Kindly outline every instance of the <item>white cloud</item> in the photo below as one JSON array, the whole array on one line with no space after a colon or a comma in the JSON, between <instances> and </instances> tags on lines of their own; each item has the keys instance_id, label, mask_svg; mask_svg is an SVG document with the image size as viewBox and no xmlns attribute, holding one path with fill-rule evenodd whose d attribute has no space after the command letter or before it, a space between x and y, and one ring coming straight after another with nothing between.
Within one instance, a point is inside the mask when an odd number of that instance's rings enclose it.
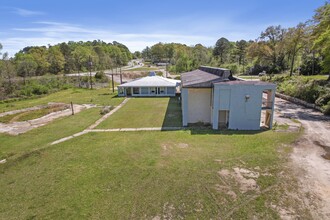
<instances>
[{"instance_id":1,"label":"white cloud","mask_svg":"<svg viewBox=\"0 0 330 220\"><path fill-rule=\"evenodd\" d=\"M203 35L193 35L178 33L170 33L172 34L156 32L156 33L150 31L142 33L125 33L115 32L105 29L88 28L73 24L45 21L41 21L39 22L34 22L34 27L22 28L15 28L11 30L15 32L15 37L0 38L0 42L4 45L3 51L8 51L11 56L12 56L20 50L27 46L47 46L48 44L52 45L63 42L74 41L102 40L106 42L118 41L124 44L133 52L137 50L141 50L147 46L150 46L159 42L164 42L171 43L169 42L183 43L189 45L193 45L199 43L203 43L208 46L212 45L216 39L211 36Z\"/></svg>"},{"instance_id":2,"label":"white cloud","mask_svg":"<svg viewBox=\"0 0 330 220\"><path fill-rule=\"evenodd\" d=\"M218 22L214 21L208 22L204 19L200 19L193 28L190 24L180 29L181 21L179 21L176 27L167 28L165 24L158 23L160 28L150 28L154 24L149 24L148 28L129 31L131 28L125 28L121 32L117 26L117 32L107 27L91 28L80 25L67 23L63 23L51 21L43 21L33 22L30 27L18 28L13 28L9 34L0 36L0 41L4 47L2 51L8 51L11 57L20 50L27 46L43 46L52 45L63 42L74 41L83 41L102 40L106 42L118 41L124 44L133 52L137 50L141 50L147 46L151 46L159 42L169 43L174 42L189 45L193 45L200 43L206 46L213 46L219 37L225 37L232 41L244 39L247 40L256 39L259 35L266 27L265 25L258 25L250 26L239 24L233 24L230 20Z\"/></svg>"},{"instance_id":3,"label":"white cloud","mask_svg":"<svg viewBox=\"0 0 330 220\"><path fill-rule=\"evenodd\" d=\"M24 17L34 16L39 15L43 15L44 13L45 12L35 11L30 10L19 8L13 8L13 13L17 14Z\"/></svg>"}]
</instances>

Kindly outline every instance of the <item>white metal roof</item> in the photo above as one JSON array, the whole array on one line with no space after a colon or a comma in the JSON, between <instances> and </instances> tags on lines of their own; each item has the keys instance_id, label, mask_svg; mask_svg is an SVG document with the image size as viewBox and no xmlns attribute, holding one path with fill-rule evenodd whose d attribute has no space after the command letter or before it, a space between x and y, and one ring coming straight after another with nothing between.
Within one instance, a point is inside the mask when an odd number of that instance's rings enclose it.
<instances>
[{"instance_id":1,"label":"white metal roof","mask_svg":"<svg viewBox=\"0 0 330 220\"><path fill-rule=\"evenodd\" d=\"M170 79L159 76L148 76L146 77L140 78L117 86L120 87L175 87L179 85L181 81L179 80Z\"/></svg>"}]
</instances>

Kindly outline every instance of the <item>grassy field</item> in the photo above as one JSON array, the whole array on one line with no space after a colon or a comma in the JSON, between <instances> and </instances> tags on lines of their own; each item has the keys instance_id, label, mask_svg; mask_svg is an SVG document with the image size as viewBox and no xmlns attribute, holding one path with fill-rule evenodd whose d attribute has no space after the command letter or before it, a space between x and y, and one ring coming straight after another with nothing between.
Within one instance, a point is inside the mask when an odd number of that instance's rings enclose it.
<instances>
[{"instance_id":1,"label":"grassy field","mask_svg":"<svg viewBox=\"0 0 330 220\"><path fill-rule=\"evenodd\" d=\"M17 136L12 136L0 133L0 158L15 158L23 156L33 150L37 150L42 148L49 143L56 140L73 134L82 131L101 117L100 112L100 108L91 108L93 109L85 110L75 115L58 119L48 125L40 127L24 134ZM92 90L82 89L71 89L62 91L40 98L33 99L0 104L0 112L46 104L49 102L63 102L69 103L70 101L81 104L87 103L91 103L99 105L109 105L113 106L117 105L123 101L123 98L119 98L114 94L110 94L107 89Z\"/></svg>"},{"instance_id":2,"label":"grassy field","mask_svg":"<svg viewBox=\"0 0 330 220\"><path fill-rule=\"evenodd\" d=\"M237 132L218 133L210 132L177 131L173 132L138 132L116 133L91 133L61 144L47 148L1 166L0 177L0 219L20 218L27 219L78 219L82 218L121 219L151 219L155 217L174 218L199 218L203 219L216 218L251 219L255 217L262 219L275 219L280 217L277 212L271 205L281 205L294 210L304 217L306 210L301 210L299 201L287 196L287 192L293 193L295 187L291 179L281 177L284 159L280 157L278 150L286 151L289 149L277 147L281 144L292 142L297 135L270 131L256 134L244 134ZM257 178L258 189L242 192L239 183L232 177L226 179L219 175L220 170L232 170L236 168L245 168L264 174Z\"/></svg>"},{"instance_id":3,"label":"grassy field","mask_svg":"<svg viewBox=\"0 0 330 220\"><path fill-rule=\"evenodd\" d=\"M41 98L30 99L12 102L6 103L0 103L0 112L4 112L12 110L25 108L40 105L44 105L50 102L57 102L70 103L71 101L75 104L96 104L105 106L108 105L117 105L123 101L123 98L115 96L110 89L102 88L104 89L96 89L92 90L84 89L72 88L74 89L69 89L58 92L45 96Z\"/></svg>"},{"instance_id":4,"label":"grassy field","mask_svg":"<svg viewBox=\"0 0 330 220\"><path fill-rule=\"evenodd\" d=\"M0 118L0 123L8 123L25 121L32 120L44 116L53 112L61 111L66 109L70 107L61 105L59 106L48 106L48 107L35 110L31 111L21 112L14 114L8 115L1 117Z\"/></svg>"},{"instance_id":5,"label":"grassy field","mask_svg":"<svg viewBox=\"0 0 330 220\"><path fill-rule=\"evenodd\" d=\"M286 162L291 149L288 145L298 137L299 133L290 133L270 131L258 132L198 130L171 131L89 133L56 145L48 145L55 140L82 131L100 117L99 108L93 108L69 117L61 118L47 125L17 136L0 134L0 159L7 159L6 164L0 164L0 219L212 219L277 219L284 217L279 214L287 211L303 219L310 218L309 212L303 208L301 200L297 195L297 185ZM136 98L128 101L124 107L107 119L102 126L108 127L119 126L162 126L169 116L168 123L173 124L181 120L178 114L180 106L174 98ZM106 103L112 104L117 102L117 98L111 99L111 95L97 95L105 93L85 90L80 92L80 96L76 96L77 100L83 101L89 96L101 103L112 100ZM56 93L47 98L66 101L70 99L62 93ZM47 96L38 100L31 100L25 104L32 106L36 103L46 102Z\"/></svg>"},{"instance_id":6,"label":"grassy field","mask_svg":"<svg viewBox=\"0 0 330 220\"><path fill-rule=\"evenodd\" d=\"M254 80L262 78L258 76L253 76L243 75L239 75L236 77L243 79L250 80Z\"/></svg>"},{"instance_id":7,"label":"grassy field","mask_svg":"<svg viewBox=\"0 0 330 220\"><path fill-rule=\"evenodd\" d=\"M170 98L165 97L163 98L131 98L121 109L106 120L97 127L102 129L113 128L128 128L151 127L182 127L181 111L181 107L177 97Z\"/></svg>"},{"instance_id":8,"label":"grassy field","mask_svg":"<svg viewBox=\"0 0 330 220\"><path fill-rule=\"evenodd\" d=\"M304 79L309 79L322 80L326 80L328 77L328 75L314 75L308 76L301 75L297 76L292 76L295 77L300 77ZM246 75L238 75L240 76L236 76L243 79L251 80L252 78L252 80L256 79L260 79L263 77L260 77L257 75L250 76ZM287 73L285 74L277 74L273 76L288 76L289 74ZM266 77L269 78L269 76Z\"/></svg>"},{"instance_id":9,"label":"grassy field","mask_svg":"<svg viewBox=\"0 0 330 220\"><path fill-rule=\"evenodd\" d=\"M125 70L123 71L155 71L160 69L156 67L149 67L145 66L143 67L138 67L133 69Z\"/></svg>"}]
</instances>

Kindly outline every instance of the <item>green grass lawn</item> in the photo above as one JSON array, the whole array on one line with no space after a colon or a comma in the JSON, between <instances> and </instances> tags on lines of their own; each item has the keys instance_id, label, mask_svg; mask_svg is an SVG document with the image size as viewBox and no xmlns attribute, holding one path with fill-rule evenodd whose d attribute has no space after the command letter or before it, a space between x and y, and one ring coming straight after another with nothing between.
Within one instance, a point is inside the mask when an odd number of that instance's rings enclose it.
<instances>
[{"instance_id":1,"label":"green grass lawn","mask_svg":"<svg viewBox=\"0 0 330 220\"><path fill-rule=\"evenodd\" d=\"M83 130L100 118L100 108L93 108L91 109L85 110L73 116L69 116L57 119L49 124L38 128L17 136L12 136L0 133L0 158L15 158L23 156L30 153L31 150L36 150L41 149L51 142L64 137L74 134ZM116 94L110 94L108 89L89 90L87 89L69 89L54 93L44 97L1 104L0 105L0 112L46 104L49 102L61 102L68 103L72 101L79 104L90 103L100 105L108 105L115 106L121 103L124 98L117 97Z\"/></svg>"},{"instance_id":2,"label":"green grass lawn","mask_svg":"<svg viewBox=\"0 0 330 220\"><path fill-rule=\"evenodd\" d=\"M176 97L170 98L164 97L162 98L132 98L119 110L106 120L100 124L97 128L103 129L116 128L128 128L151 127L182 127L181 112L181 107L179 102Z\"/></svg>"},{"instance_id":3,"label":"green grass lawn","mask_svg":"<svg viewBox=\"0 0 330 220\"><path fill-rule=\"evenodd\" d=\"M227 132L223 133L210 131L175 131L173 132L133 132L91 133L45 149L0 166L0 219L87 219L150 219L157 217L178 219L182 218L191 219L253 219L278 219L279 215L270 205L280 205L292 209L301 216L308 217L308 212L300 207L300 200L287 196L287 192L294 193L295 188L294 181L280 174L284 169L285 158L278 151L287 152L287 148L278 146L294 141L297 135L270 131L259 133ZM219 176L218 172L224 169L231 170L238 167L254 170L266 174L257 178L258 191L241 192L237 183L231 178L225 180ZM231 197L228 191L235 192L236 198ZM39 131L38 134L49 134L49 131ZM39 139L45 139L42 135Z\"/></svg>"},{"instance_id":4,"label":"green grass lawn","mask_svg":"<svg viewBox=\"0 0 330 220\"><path fill-rule=\"evenodd\" d=\"M256 76L252 75L254 76L242 75L237 75L239 76L235 76L233 77L243 78L241 79L252 80L259 79L262 77Z\"/></svg>"},{"instance_id":5,"label":"green grass lawn","mask_svg":"<svg viewBox=\"0 0 330 220\"><path fill-rule=\"evenodd\" d=\"M60 91L40 98L31 99L11 102L7 103L0 103L0 112L4 112L12 110L25 108L40 105L44 105L50 102L57 102L70 103L71 101L75 104L96 104L105 106L108 105L118 105L123 101L123 97L117 97L116 94L112 94L111 88L96 89L92 90L86 89L72 88L74 89L69 89Z\"/></svg>"},{"instance_id":6,"label":"green grass lawn","mask_svg":"<svg viewBox=\"0 0 330 220\"><path fill-rule=\"evenodd\" d=\"M301 77L305 79L309 79L322 80L327 80L328 79L328 75L319 75L305 76L302 75L297 77Z\"/></svg>"},{"instance_id":7,"label":"green grass lawn","mask_svg":"<svg viewBox=\"0 0 330 220\"><path fill-rule=\"evenodd\" d=\"M0 158L6 158L11 160L28 155L32 152L30 151L38 150L43 148L50 143L61 138L72 135L85 129L94 122L101 117L99 108L91 108L74 115L61 118L54 121L49 124L32 130L26 133L17 136L13 136L5 134L0 134Z\"/></svg>"},{"instance_id":8,"label":"green grass lawn","mask_svg":"<svg viewBox=\"0 0 330 220\"><path fill-rule=\"evenodd\" d=\"M156 67L149 67L145 66L143 67L138 67L133 69L125 70L123 71L155 71L160 69Z\"/></svg>"},{"instance_id":9,"label":"green grass lawn","mask_svg":"<svg viewBox=\"0 0 330 220\"><path fill-rule=\"evenodd\" d=\"M0 134L0 159L7 159L6 164L0 164L0 219L254 219L280 219L279 211L275 207L292 211L302 219L311 218L297 193L297 184L287 163L288 154L292 149L287 145L296 140L300 133L290 133L270 131L262 132L224 131L226 132L198 129L167 132L163 131L89 133L56 145L48 144L58 139L80 132L100 118L99 108L91 108L75 115L58 119L47 125L17 136ZM173 98L132 98L117 112L109 117L101 126L105 128L118 127L145 127L177 125L181 126L180 104ZM113 105L121 100L101 90L73 90L56 93L42 98L13 103L16 108L45 103L49 100L68 101L74 97L77 102L85 103L89 99L93 99L92 103ZM254 180L257 186L246 191L242 191L242 178L238 178L233 175L239 167L258 173ZM227 172L232 174L226 176L222 174Z\"/></svg>"},{"instance_id":10,"label":"green grass lawn","mask_svg":"<svg viewBox=\"0 0 330 220\"><path fill-rule=\"evenodd\" d=\"M328 77L328 75L314 75L308 76L301 75L297 76L292 76L295 77L300 77L304 79L309 79L322 80L326 80ZM260 77L257 75L250 76L246 75L238 75L240 76L236 76L240 78L249 80L250 79L260 79L263 77ZM289 73L284 73L286 74L276 74L273 76L289 76ZM266 77L269 78L269 76Z\"/></svg>"}]
</instances>

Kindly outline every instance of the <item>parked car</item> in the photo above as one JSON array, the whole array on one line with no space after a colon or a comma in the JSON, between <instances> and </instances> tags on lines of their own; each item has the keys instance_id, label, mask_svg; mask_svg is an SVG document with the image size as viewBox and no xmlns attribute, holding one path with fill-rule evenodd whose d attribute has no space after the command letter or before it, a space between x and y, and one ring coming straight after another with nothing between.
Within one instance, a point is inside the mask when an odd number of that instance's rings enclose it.
<instances>
[{"instance_id":1,"label":"parked car","mask_svg":"<svg viewBox=\"0 0 330 220\"><path fill-rule=\"evenodd\" d=\"M261 77L266 75L266 71L263 71L259 73L258 76Z\"/></svg>"}]
</instances>

